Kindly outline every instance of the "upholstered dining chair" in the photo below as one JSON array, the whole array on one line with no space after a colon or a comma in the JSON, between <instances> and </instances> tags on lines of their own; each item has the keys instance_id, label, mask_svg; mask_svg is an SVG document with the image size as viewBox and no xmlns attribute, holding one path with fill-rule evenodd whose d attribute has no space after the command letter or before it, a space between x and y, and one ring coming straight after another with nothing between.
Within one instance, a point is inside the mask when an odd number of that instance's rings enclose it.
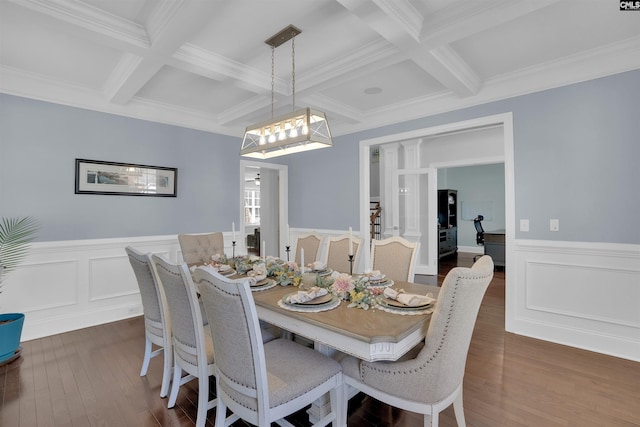
<instances>
[{"instance_id":1,"label":"upholstered dining chair","mask_svg":"<svg viewBox=\"0 0 640 427\"><path fill-rule=\"evenodd\" d=\"M195 265L201 265L206 262L210 262L213 255L224 255L224 240L222 231L208 234L179 234L178 238L184 262L186 262L188 267Z\"/></svg>"},{"instance_id":2,"label":"upholstered dining chair","mask_svg":"<svg viewBox=\"0 0 640 427\"><path fill-rule=\"evenodd\" d=\"M140 376L146 376L150 359L163 354L163 372L160 396L165 398L168 394L170 385L172 368L172 355L171 328L170 321L165 299L150 254L143 253L128 245L125 249L136 278L140 292L142 302L145 328L145 351ZM153 345L158 347L153 351Z\"/></svg>"},{"instance_id":3,"label":"upholstered dining chair","mask_svg":"<svg viewBox=\"0 0 640 427\"><path fill-rule=\"evenodd\" d=\"M340 360L343 370L345 389L343 393L345 400L342 409L340 426L346 425L347 411L347 399L353 389L359 390L376 399L396 407L425 415L424 425L437 427L440 412L453 403L455 415L458 426L465 426L462 394L464 373L469 346L479 308L486 290L493 277L494 266L491 257L483 256L470 268L457 267L450 270L443 282L431 319L425 341L412 350L399 361L391 362L371 362L361 361L351 356L346 356Z\"/></svg>"},{"instance_id":4,"label":"upholstered dining chair","mask_svg":"<svg viewBox=\"0 0 640 427\"><path fill-rule=\"evenodd\" d=\"M315 232L311 232L309 233L299 234L296 239L295 256L295 261L299 266L301 262L301 249L304 249L305 263L307 264L318 260L321 253L321 249L323 241L323 236Z\"/></svg>"},{"instance_id":5,"label":"upholstered dining chair","mask_svg":"<svg viewBox=\"0 0 640 427\"><path fill-rule=\"evenodd\" d=\"M350 273L349 252L349 234L345 235L337 236L331 236L327 237L327 241L325 253L323 260L328 266L326 267L342 273ZM361 244L361 238L352 235L353 245L353 272L354 274L358 264Z\"/></svg>"},{"instance_id":6,"label":"upholstered dining chair","mask_svg":"<svg viewBox=\"0 0 640 427\"><path fill-rule=\"evenodd\" d=\"M216 406L217 399L209 400L209 377L215 374L214 354L212 341L208 328L204 328L200 306L198 302L197 292L189 271L185 263L176 265L157 255L151 255L162 286L164 290L172 324L173 350L174 367L173 372L173 379L168 407L172 408L175 404L180 386L196 378L198 379L198 398L196 422L196 427L205 426L207 411Z\"/></svg>"},{"instance_id":7,"label":"upholstered dining chair","mask_svg":"<svg viewBox=\"0 0 640 427\"><path fill-rule=\"evenodd\" d=\"M414 272L416 259L420 244L417 242L412 242L398 236L395 236L380 240L372 240L371 253L371 264L373 270L378 270L383 274L393 280L412 282L414 281Z\"/></svg>"},{"instance_id":8,"label":"upholstered dining chair","mask_svg":"<svg viewBox=\"0 0 640 427\"><path fill-rule=\"evenodd\" d=\"M339 363L320 353L289 340L279 338L263 344L255 305L248 282L244 280L231 280L220 275L209 267L200 267L193 273L198 282L210 324L211 333L216 351L216 393L218 397L218 406L216 412L216 427L224 427L239 418L251 424L261 427L269 427L273 421L283 425L290 425L283 417L298 411L329 392L331 412L319 420L314 426L323 426L337 419L340 410L342 385L342 376ZM233 413L226 419L227 408Z\"/></svg>"}]
</instances>

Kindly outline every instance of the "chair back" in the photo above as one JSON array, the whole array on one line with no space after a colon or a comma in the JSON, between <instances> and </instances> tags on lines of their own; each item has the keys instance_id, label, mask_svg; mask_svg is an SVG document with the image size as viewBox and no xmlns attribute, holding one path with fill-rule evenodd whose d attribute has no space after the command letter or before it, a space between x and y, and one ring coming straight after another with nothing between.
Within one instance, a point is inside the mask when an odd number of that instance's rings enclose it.
<instances>
[{"instance_id":1,"label":"chair back","mask_svg":"<svg viewBox=\"0 0 640 427\"><path fill-rule=\"evenodd\" d=\"M204 366L214 361L207 359L207 354L204 333L202 315L198 301L196 289L186 264L174 264L157 255L152 255L152 259L165 294L172 324L174 355L180 359L181 364L186 364L185 370L196 372L200 363Z\"/></svg>"},{"instance_id":2,"label":"chair back","mask_svg":"<svg viewBox=\"0 0 640 427\"><path fill-rule=\"evenodd\" d=\"M322 236L314 232L311 233L301 234L297 237L295 252L295 261L299 266L301 262L301 249L304 249L305 259L305 263L310 263L318 260L320 250L323 238Z\"/></svg>"},{"instance_id":3,"label":"chair back","mask_svg":"<svg viewBox=\"0 0 640 427\"><path fill-rule=\"evenodd\" d=\"M164 296L156 279L156 273L151 259L151 255L143 253L128 245L125 249L137 280L142 302L145 325L147 331L158 337L163 337L166 333L165 329L166 321L166 309L164 301Z\"/></svg>"},{"instance_id":4,"label":"chair back","mask_svg":"<svg viewBox=\"0 0 640 427\"><path fill-rule=\"evenodd\" d=\"M328 237L325 261L328 269L329 268L339 272L348 274L350 272L349 253L349 244L350 242L349 235L343 235L341 236L334 236ZM360 253L361 239L358 237L353 236L353 266L354 274L357 267Z\"/></svg>"},{"instance_id":5,"label":"chair back","mask_svg":"<svg viewBox=\"0 0 640 427\"><path fill-rule=\"evenodd\" d=\"M474 221L474 225L477 233L476 236L476 241L477 245L483 245L484 243L484 230L481 221L485 218L481 215L479 215L472 221Z\"/></svg>"},{"instance_id":6,"label":"chair back","mask_svg":"<svg viewBox=\"0 0 640 427\"><path fill-rule=\"evenodd\" d=\"M457 267L449 271L443 282L430 323L426 338L426 344L415 360L421 364L430 372L430 377L421 393L425 393L432 402L450 394L461 384L463 379L468 351L478 312L486 290L492 280L494 271L494 265L490 256L482 256L471 268Z\"/></svg>"},{"instance_id":7,"label":"chair back","mask_svg":"<svg viewBox=\"0 0 640 427\"><path fill-rule=\"evenodd\" d=\"M247 279L232 280L222 276L209 267L198 267L193 274L199 284L205 310L210 321L211 334L216 355L218 390L228 397L223 399L234 413L242 413L246 418L246 408L258 413L269 409L269 401L264 348L256 309ZM259 418L250 417L254 422Z\"/></svg>"},{"instance_id":8,"label":"chair back","mask_svg":"<svg viewBox=\"0 0 640 427\"><path fill-rule=\"evenodd\" d=\"M389 278L395 281L401 281L414 282L414 274L415 264L420 245L419 242L411 242L399 236L394 236L389 238L381 240L373 240L371 250L372 270L378 270Z\"/></svg>"},{"instance_id":9,"label":"chair back","mask_svg":"<svg viewBox=\"0 0 640 427\"><path fill-rule=\"evenodd\" d=\"M224 238L221 232L205 234L179 234L178 239L181 249L183 259L189 268L194 265L201 265L206 262L210 262L213 255L224 255Z\"/></svg>"}]
</instances>

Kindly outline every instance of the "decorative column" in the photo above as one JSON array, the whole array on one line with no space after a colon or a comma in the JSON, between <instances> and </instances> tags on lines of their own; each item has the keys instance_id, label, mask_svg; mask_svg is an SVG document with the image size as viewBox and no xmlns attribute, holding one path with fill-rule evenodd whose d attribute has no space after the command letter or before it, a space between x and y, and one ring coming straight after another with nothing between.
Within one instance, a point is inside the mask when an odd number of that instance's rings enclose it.
<instances>
[{"instance_id":1,"label":"decorative column","mask_svg":"<svg viewBox=\"0 0 640 427\"><path fill-rule=\"evenodd\" d=\"M404 184L400 194L400 203L402 204L404 225L402 235L405 238L410 241L420 241L421 234L421 226L420 222L421 216L421 200L420 173L410 173L404 174ZM405 141L401 142L403 149L403 155L404 169L410 171L420 169L420 149L422 142L422 138L417 140Z\"/></svg>"},{"instance_id":2,"label":"decorative column","mask_svg":"<svg viewBox=\"0 0 640 427\"><path fill-rule=\"evenodd\" d=\"M398 234L398 229L394 230L394 212L398 211L394 208L397 204L398 197L397 190L397 183L394 177L394 173L398 168L398 152L400 147L399 143L390 143L380 146L380 201L383 211L381 229L382 238L390 237Z\"/></svg>"}]
</instances>

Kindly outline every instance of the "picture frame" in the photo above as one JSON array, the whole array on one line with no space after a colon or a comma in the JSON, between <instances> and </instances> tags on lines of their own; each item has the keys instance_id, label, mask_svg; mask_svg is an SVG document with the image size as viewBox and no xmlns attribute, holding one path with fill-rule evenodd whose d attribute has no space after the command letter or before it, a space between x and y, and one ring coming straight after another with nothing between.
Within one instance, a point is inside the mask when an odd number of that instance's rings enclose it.
<instances>
[{"instance_id":1,"label":"picture frame","mask_svg":"<svg viewBox=\"0 0 640 427\"><path fill-rule=\"evenodd\" d=\"M125 195L132 196L177 197L177 168L155 166L83 159L75 159L75 194Z\"/></svg>"}]
</instances>

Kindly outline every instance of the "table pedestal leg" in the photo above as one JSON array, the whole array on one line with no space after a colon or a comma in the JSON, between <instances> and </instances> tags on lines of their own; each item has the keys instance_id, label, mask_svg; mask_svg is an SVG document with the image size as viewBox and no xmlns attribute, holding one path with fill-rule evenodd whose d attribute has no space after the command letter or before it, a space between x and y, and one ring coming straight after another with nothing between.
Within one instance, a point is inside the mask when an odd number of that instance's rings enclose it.
<instances>
[{"instance_id":1,"label":"table pedestal leg","mask_svg":"<svg viewBox=\"0 0 640 427\"><path fill-rule=\"evenodd\" d=\"M311 406L307 411L309 415L309 420L313 425L331 412L331 408L329 394L325 394L325 395L313 402ZM330 347L318 342L314 342L314 349L319 352L327 356L333 357L337 351Z\"/></svg>"}]
</instances>

